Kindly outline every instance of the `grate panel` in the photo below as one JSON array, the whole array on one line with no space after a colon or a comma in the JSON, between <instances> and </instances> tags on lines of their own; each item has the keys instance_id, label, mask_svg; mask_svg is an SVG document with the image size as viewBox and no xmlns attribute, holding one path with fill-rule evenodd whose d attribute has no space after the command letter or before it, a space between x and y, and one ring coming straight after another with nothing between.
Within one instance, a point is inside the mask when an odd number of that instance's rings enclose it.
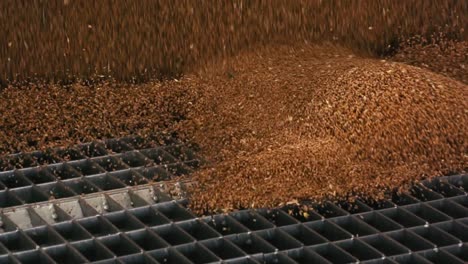
<instances>
[{"instance_id":1,"label":"grate panel","mask_svg":"<svg viewBox=\"0 0 468 264\"><path fill-rule=\"evenodd\" d=\"M173 179L175 175L187 174L200 165L200 161L193 152L173 139L163 139L164 142L176 142L172 148L159 146L154 143L145 143L140 139L136 140L137 144L132 144L133 140L129 138L123 138L90 143L66 149L53 149L42 152L37 151L32 153L10 155L0 160L0 207L5 208L46 201L50 198L57 199L122 188L129 186L142 185L157 181L167 181ZM166 148L177 155L178 159L169 153Z\"/></svg>"},{"instance_id":2,"label":"grate panel","mask_svg":"<svg viewBox=\"0 0 468 264\"><path fill-rule=\"evenodd\" d=\"M204 246L212 252L220 259L225 260L242 257L245 256L245 253L233 243L226 239L221 238L217 238L215 239L209 240L201 242Z\"/></svg>"},{"instance_id":3,"label":"grate panel","mask_svg":"<svg viewBox=\"0 0 468 264\"><path fill-rule=\"evenodd\" d=\"M108 259L113 258L113 256L112 252L96 239L90 239L92 240L87 240L79 242L73 243L72 242L71 246L82 254L87 260L92 261L96 261Z\"/></svg>"},{"instance_id":4,"label":"grate panel","mask_svg":"<svg viewBox=\"0 0 468 264\"><path fill-rule=\"evenodd\" d=\"M152 257L147 254L143 253L139 254L137 254L124 256L118 259L123 263L132 264L159 264Z\"/></svg>"},{"instance_id":5,"label":"grate panel","mask_svg":"<svg viewBox=\"0 0 468 264\"><path fill-rule=\"evenodd\" d=\"M408 249L394 240L387 236L383 234L378 234L376 235L370 236L362 238L360 238L361 241L368 245L372 247L383 254L385 256L390 256L399 255L407 253L409 253Z\"/></svg>"},{"instance_id":6,"label":"grate panel","mask_svg":"<svg viewBox=\"0 0 468 264\"><path fill-rule=\"evenodd\" d=\"M64 245L61 246L53 247L45 249L44 251L57 263L77 263L75 264L86 262L86 258L84 257L72 247Z\"/></svg>"},{"instance_id":7,"label":"grate panel","mask_svg":"<svg viewBox=\"0 0 468 264\"><path fill-rule=\"evenodd\" d=\"M191 264L192 262L186 258L183 254L173 248L169 248L167 249L163 249L149 252L149 255L154 258L154 259L160 263L175 264Z\"/></svg>"},{"instance_id":8,"label":"grate panel","mask_svg":"<svg viewBox=\"0 0 468 264\"><path fill-rule=\"evenodd\" d=\"M249 210L198 218L185 207L184 188L189 183L171 181L175 176L195 170L201 162L189 148L174 140L166 139L170 146L144 142L141 138L124 138L86 144L72 148L13 155L1 163L0 182L0 227L0 263L81 263L85 262L102 263L341 263L353 262L372 263L465 263L468 258L468 197L466 193L468 175L458 175L420 182L405 194L394 194L391 200L380 202L360 199L353 204L343 203L306 204L308 208L288 205L284 208Z\"/></svg>"},{"instance_id":9,"label":"grate panel","mask_svg":"<svg viewBox=\"0 0 468 264\"><path fill-rule=\"evenodd\" d=\"M194 220L192 221L187 221L178 223L178 227L182 228L187 233L194 238L199 241L218 237L222 236L215 230L209 226L204 222L200 220Z\"/></svg>"},{"instance_id":10,"label":"grate panel","mask_svg":"<svg viewBox=\"0 0 468 264\"><path fill-rule=\"evenodd\" d=\"M274 229L259 231L255 233L257 235L277 249L280 250L285 250L300 247L303 245L297 240L296 239L280 229L274 228Z\"/></svg>"},{"instance_id":11,"label":"grate panel","mask_svg":"<svg viewBox=\"0 0 468 264\"><path fill-rule=\"evenodd\" d=\"M243 233L241 234L235 234L227 237L229 240L246 253L251 255L261 253L268 253L275 252L275 247L262 239L258 236L251 233Z\"/></svg>"},{"instance_id":12,"label":"grate panel","mask_svg":"<svg viewBox=\"0 0 468 264\"><path fill-rule=\"evenodd\" d=\"M309 249L305 248L300 248L302 249L292 250L287 252L289 258L290 258L295 261L295 263L301 264L314 263L325 264L332 263L327 260L315 252Z\"/></svg>"},{"instance_id":13,"label":"grate panel","mask_svg":"<svg viewBox=\"0 0 468 264\"><path fill-rule=\"evenodd\" d=\"M110 250L116 256L122 256L134 254L140 252L139 246L122 234L118 234L114 235L108 236L101 238L100 237L100 242Z\"/></svg>"},{"instance_id":14,"label":"grate panel","mask_svg":"<svg viewBox=\"0 0 468 264\"><path fill-rule=\"evenodd\" d=\"M459 246L461 245L447 247L443 250L451 254L462 261L467 262L468 262L468 244L462 244L464 245Z\"/></svg>"},{"instance_id":15,"label":"grate panel","mask_svg":"<svg viewBox=\"0 0 468 264\"><path fill-rule=\"evenodd\" d=\"M254 211L239 211L241 212L236 212L231 215L240 223L248 229L252 231L267 229L273 228L274 226L273 224Z\"/></svg>"},{"instance_id":16,"label":"grate panel","mask_svg":"<svg viewBox=\"0 0 468 264\"><path fill-rule=\"evenodd\" d=\"M307 226L300 224L296 224L298 225L293 225L281 227L280 229L282 230L293 237L304 245L307 246L325 243L327 242L327 239L311 229L306 227Z\"/></svg>"},{"instance_id":17,"label":"grate panel","mask_svg":"<svg viewBox=\"0 0 468 264\"><path fill-rule=\"evenodd\" d=\"M361 261L365 261L368 260L381 258L384 255L378 251L374 248L359 240L355 239L356 240L348 240L337 243L336 245L357 259Z\"/></svg>"},{"instance_id":18,"label":"grate panel","mask_svg":"<svg viewBox=\"0 0 468 264\"><path fill-rule=\"evenodd\" d=\"M26 259L28 254L38 248L44 248L39 254L50 263L67 259L78 262L82 260L131 263L156 263L160 260L178 263L202 263L224 261L228 263L273 263L278 260L282 263L333 263L337 262L390 263L463 263L466 252L466 218L460 217L465 215L462 197L456 197L449 200L429 200L423 203L404 205L400 207L373 211L360 211L356 214L336 216L324 219L301 222L287 213L287 209L262 210L254 211L250 210L198 219L179 203L171 201L131 208L121 206L114 211L102 212L102 216L87 217L75 220L67 220L61 223L27 229L23 234L19 231L4 234L14 234L17 240L8 240L20 245L18 249L2 242L3 253L6 262L9 251L15 260ZM452 203L458 206L450 215L440 211L440 203ZM31 223L31 227L41 225L40 223ZM71 244L67 247L64 242L68 240ZM438 248L441 253L431 253ZM109 202L111 194L107 199L100 199ZM418 254L408 255L410 251ZM274 224L281 218L280 224ZM67 208L63 203L60 208ZM73 201L75 206L80 203ZM96 247L100 252L93 251Z\"/></svg>"},{"instance_id":19,"label":"grate panel","mask_svg":"<svg viewBox=\"0 0 468 264\"><path fill-rule=\"evenodd\" d=\"M335 245L330 243L328 244L320 245L309 248L312 250L328 261L332 263L344 263L357 262L358 260L350 254L346 252L346 251Z\"/></svg>"},{"instance_id":20,"label":"grate panel","mask_svg":"<svg viewBox=\"0 0 468 264\"><path fill-rule=\"evenodd\" d=\"M184 245L175 248L175 249L186 257L192 263L198 264L201 263L209 263L216 262L220 260L216 255L201 244L197 243L192 243Z\"/></svg>"},{"instance_id":21,"label":"grate panel","mask_svg":"<svg viewBox=\"0 0 468 264\"><path fill-rule=\"evenodd\" d=\"M325 238L329 241L337 241L341 240L350 239L354 236L343 229L332 222L331 222L327 220L325 221L317 221L304 224L309 228L315 231Z\"/></svg>"}]
</instances>

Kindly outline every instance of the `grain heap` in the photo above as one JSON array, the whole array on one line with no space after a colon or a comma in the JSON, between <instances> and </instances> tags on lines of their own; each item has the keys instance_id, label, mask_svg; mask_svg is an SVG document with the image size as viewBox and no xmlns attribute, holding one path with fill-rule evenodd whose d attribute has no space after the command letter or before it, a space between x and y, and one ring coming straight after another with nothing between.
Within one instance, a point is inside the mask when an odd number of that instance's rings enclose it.
<instances>
[{"instance_id":1,"label":"grain heap","mask_svg":"<svg viewBox=\"0 0 468 264\"><path fill-rule=\"evenodd\" d=\"M428 70L389 61L358 57L349 50L329 44L296 44L292 45L276 45L242 53L228 61L216 61L197 73L187 75L180 80L138 85L103 83L91 87L75 84L67 86L34 84L23 88L11 87L1 92L0 109L2 113L0 139L3 152L62 146L88 141L98 138L109 138L135 134L147 137L154 131L177 131L182 138L199 144L210 165L191 176L199 183L191 192L191 208L198 213L233 210L241 208L278 206L292 201L346 198L350 194L379 198L388 190L425 177L465 170L467 162L468 88L466 84L432 72Z\"/></svg>"},{"instance_id":2,"label":"grain heap","mask_svg":"<svg viewBox=\"0 0 468 264\"><path fill-rule=\"evenodd\" d=\"M454 0L362 1L214 1L102 1L18 1L0 1L0 22L7 30L0 40L0 68L0 154L70 145L96 139L135 135L150 137L154 132L171 133L176 131L181 138L199 144L210 164L192 177L199 182L191 191L192 209L201 213L251 207L275 206L304 199L342 198L352 194L380 198L386 189L403 186L411 181L440 174L464 171L467 167L468 110L467 89L467 2ZM185 74L180 80L133 85L127 84L178 77ZM387 61L362 57L370 55L376 57L394 55ZM432 35L439 27L444 35ZM418 66L414 67L391 60Z\"/></svg>"},{"instance_id":3,"label":"grain heap","mask_svg":"<svg viewBox=\"0 0 468 264\"><path fill-rule=\"evenodd\" d=\"M147 137L155 132L162 133L173 131L172 126L175 121L184 117L191 95L173 85L168 86L164 83L151 83L136 85L113 83L103 83L92 86L85 86L79 83L67 86L34 83L28 86L18 87L9 87L0 93L0 112L2 116L0 120L0 153L11 153L56 147L65 147L80 143L89 142L96 139L121 137L128 135L139 135L143 137Z\"/></svg>"},{"instance_id":4,"label":"grain heap","mask_svg":"<svg viewBox=\"0 0 468 264\"><path fill-rule=\"evenodd\" d=\"M468 85L468 65L466 65L468 61L468 41L457 41L450 39L444 31L440 30L427 38L418 35L405 40L400 44L398 51L391 59L395 61L403 62L430 70L461 81Z\"/></svg>"},{"instance_id":5,"label":"grain heap","mask_svg":"<svg viewBox=\"0 0 468 264\"><path fill-rule=\"evenodd\" d=\"M215 161L215 165L199 172L194 177L200 183L192 192L192 208L198 212L210 212L221 209L227 211L240 208L276 206L303 199L342 198L350 194L381 197L385 189L396 187L420 178L463 170L467 165L468 111L468 87L464 84L426 70L398 63L356 57L347 50L326 46L297 45L276 47L239 55L232 64L225 67L216 64L206 75L186 79L186 85L202 94L189 114L189 120L184 128L194 126L190 132L209 158Z\"/></svg>"}]
</instances>

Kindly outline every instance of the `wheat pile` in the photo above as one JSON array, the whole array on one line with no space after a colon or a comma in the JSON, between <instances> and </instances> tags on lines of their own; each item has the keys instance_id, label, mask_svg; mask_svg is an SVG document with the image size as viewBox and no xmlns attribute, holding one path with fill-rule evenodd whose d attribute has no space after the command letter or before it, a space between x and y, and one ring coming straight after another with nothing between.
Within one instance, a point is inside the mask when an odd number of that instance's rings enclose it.
<instances>
[{"instance_id":1,"label":"wheat pile","mask_svg":"<svg viewBox=\"0 0 468 264\"><path fill-rule=\"evenodd\" d=\"M93 2L84 0L62 1L19 0L0 2L0 23L6 30L0 42L0 94L0 156L11 153L67 146L99 139L137 135L150 139L154 134L175 133L182 140L199 145L208 165L189 177L198 183L190 190L191 208L200 214L254 207L271 207L304 200L342 199L359 196L382 198L387 190L402 188L420 179L467 170L468 82L467 2L454 0L362 1L251 1L237 0L227 3L218 1L194 2L105 0Z\"/></svg>"},{"instance_id":2,"label":"wheat pile","mask_svg":"<svg viewBox=\"0 0 468 264\"><path fill-rule=\"evenodd\" d=\"M192 208L199 212L227 211L240 208L277 206L293 201L347 198L350 194L379 198L388 190L422 178L464 170L467 164L468 136L468 88L466 84L423 69L389 61L356 57L348 50L330 46L298 45L294 46L277 46L254 52L247 52L236 57L231 64L216 64L206 73L186 78L184 85L198 92L198 98L182 127L202 148L213 165L196 173L194 177L200 184L192 190Z\"/></svg>"}]
</instances>

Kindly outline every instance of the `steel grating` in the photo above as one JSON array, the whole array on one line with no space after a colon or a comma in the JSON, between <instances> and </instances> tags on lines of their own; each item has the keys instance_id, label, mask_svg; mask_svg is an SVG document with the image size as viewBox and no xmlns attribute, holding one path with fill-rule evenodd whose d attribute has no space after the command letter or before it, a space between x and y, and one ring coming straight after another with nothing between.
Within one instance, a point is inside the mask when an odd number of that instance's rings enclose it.
<instances>
[{"instance_id":1,"label":"steel grating","mask_svg":"<svg viewBox=\"0 0 468 264\"><path fill-rule=\"evenodd\" d=\"M352 204L336 204L329 202L313 206L314 210L304 213L294 206L274 209L244 210L227 214L197 217L187 210L183 192L187 182L172 181L175 175L188 173L200 166L201 160L183 144L171 139L160 145L148 145L139 139L126 138L82 145L71 149L15 155L2 165L5 171L0 173L0 204L1 208L0 263L271 263L464 263L468 261L468 181L468 174L444 177L414 185L409 194L395 194L392 200L378 202L359 200Z\"/></svg>"},{"instance_id":2,"label":"steel grating","mask_svg":"<svg viewBox=\"0 0 468 264\"><path fill-rule=\"evenodd\" d=\"M128 187L172 180L176 176L189 173L198 167L201 162L189 148L172 138L165 138L163 144L159 145L136 138L124 138L84 144L74 148L50 150L46 152L37 152L12 155L0 161L0 208L8 208L57 199L95 193Z\"/></svg>"}]
</instances>

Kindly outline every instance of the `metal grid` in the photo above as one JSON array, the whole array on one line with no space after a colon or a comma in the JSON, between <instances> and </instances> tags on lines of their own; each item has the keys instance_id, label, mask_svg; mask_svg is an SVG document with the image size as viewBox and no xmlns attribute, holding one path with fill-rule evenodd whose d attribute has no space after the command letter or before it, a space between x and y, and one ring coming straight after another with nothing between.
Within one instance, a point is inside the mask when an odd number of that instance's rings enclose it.
<instances>
[{"instance_id":1,"label":"metal grid","mask_svg":"<svg viewBox=\"0 0 468 264\"><path fill-rule=\"evenodd\" d=\"M192 153L180 155L182 146L177 144L175 153L171 147L135 147L122 140L111 142L125 143L120 151L110 155L106 148L96 145L67 152L75 161L46 165L47 173L32 173L44 168L17 169L12 175L20 175L17 183L1 176L4 187L1 198L2 204L15 207L5 208L0 215L3 231L0 235L0 263L182 263L415 263L464 263L468 261L468 182L468 174L441 178L415 185L408 194L395 195L392 200L377 203L359 200L352 204L335 204L328 202L313 207L314 211L302 212L294 206L275 209L244 210L228 214L198 218L185 207L186 201L172 194L183 192L185 182L164 182L131 186L135 181L134 174L143 179L154 177L156 171L167 173L159 179L170 179L171 166L163 167L165 163L184 167L184 172L190 171L191 164L200 164ZM49 190L57 190L59 199L31 204L45 198ZM75 185L70 183L76 178L87 181ZM65 190L74 194L69 197L64 196ZM56 167L59 175L49 171ZM8 170L0 175L10 175Z\"/></svg>"},{"instance_id":2,"label":"metal grid","mask_svg":"<svg viewBox=\"0 0 468 264\"><path fill-rule=\"evenodd\" d=\"M37 152L12 155L0 161L0 203L0 208L6 208L57 199L107 191L126 187L170 180L177 176L189 173L200 165L200 161L190 149L174 139L166 138L162 145L155 145L154 141L147 141L137 138L125 138L118 140L114 139L101 142L95 142L81 145L75 148L50 150L45 152Z\"/></svg>"},{"instance_id":3,"label":"metal grid","mask_svg":"<svg viewBox=\"0 0 468 264\"><path fill-rule=\"evenodd\" d=\"M379 205L357 201L355 206L345 207L328 203L306 214L299 214L294 208L246 210L229 214L198 218L185 208L184 200L174 201L168 195L159 201L144 193L150 194L149 187L139 188L132 194L141 199L140 204L124 202L125 199L112 199L112 195L117 198L129 192L117 192L106 194L109 209L98 212L94 206L106 203L101 201L93 203L91 198L82 198L78 201L52 203L55 210L61 209L59 217L46 221L47 211L40 215L35 207L28 208L33 227L16 229L15 223L20 222L19 217L11 220L8 214L3 215L3 226L8 228L0 236L0 263L33 262L39 260L43 263L80 263L84 262L111 263L308 263L465 263L468 259L468 197L464 191L468 182L468 174L423 183L414 187L411 195L395 196L393 200ZM66 208L80 208L81 214L73 214Z\"/></svg>"}]
</instances>

